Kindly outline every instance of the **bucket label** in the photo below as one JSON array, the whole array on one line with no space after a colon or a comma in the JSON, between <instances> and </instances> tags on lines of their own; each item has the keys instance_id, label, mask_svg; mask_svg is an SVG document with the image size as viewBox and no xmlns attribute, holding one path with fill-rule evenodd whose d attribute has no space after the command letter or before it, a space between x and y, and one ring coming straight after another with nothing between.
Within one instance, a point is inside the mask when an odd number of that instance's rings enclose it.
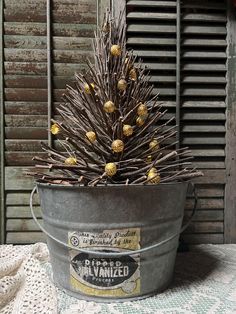
<instances>
[{"instance_id":1,"label":"bucket label","mask_svg":"<svg viewBox=\"0 0 236 314\"><path fill-rule=\"evenodd\" d=\"M87 295L118 297L122 297L136 295L140 293L140 256L137 254L130 256L104 257L86 253L79 252L73 249L74 247L79 248L85 248L93 250L100 250L104 252L125 252L128 250L136 250L140 248L140 228L126 228L128 229L105 230L101 233L91 232L68 232L68 238L69 246L71 247L70 254L70 282L73 289L78 291Z\"/></svg>"}]
</instances>

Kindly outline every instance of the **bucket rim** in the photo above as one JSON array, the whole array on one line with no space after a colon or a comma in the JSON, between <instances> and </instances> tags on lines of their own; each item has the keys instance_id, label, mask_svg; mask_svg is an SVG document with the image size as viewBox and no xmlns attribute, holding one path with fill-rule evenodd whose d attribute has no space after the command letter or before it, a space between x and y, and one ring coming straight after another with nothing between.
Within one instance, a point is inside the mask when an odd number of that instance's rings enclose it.
<instances>
[{"instance_id":1,"label":"bucket rim","mask_svg":"<svg viewBox=\"0 0 236 314\"><path fill-rule=\"evenodd\" d=\"M156 189L160 187L179 186L183 185L181 186L188 185L191 181L192 180L174 182L160 183L161 184L145 185L134 184L132 185L119 184L101 185L92 186L76 185L66 185L60 184L46 183L40 182L36 180L35 182L37 186L42 187L50 188L67 189L71 190L76 189L90 190L93 189L131 189L135 188Z\"/></svg>"}]
</instances>

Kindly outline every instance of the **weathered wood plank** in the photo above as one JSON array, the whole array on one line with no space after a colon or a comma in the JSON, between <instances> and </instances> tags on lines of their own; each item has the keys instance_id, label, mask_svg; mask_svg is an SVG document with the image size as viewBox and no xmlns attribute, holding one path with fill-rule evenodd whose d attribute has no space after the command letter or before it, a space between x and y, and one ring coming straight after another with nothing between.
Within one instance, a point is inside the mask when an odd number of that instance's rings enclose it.
<instances>
[{"instance_id":1,"label":"weathered wood plank","mask_svg":"<svg viewBox=\"0 0 236 314\"><path fill-rule=\"evenodd\" d=\"M9 244L27 244L41 242L46 242L46 240L45 235L41 232L7 232L6 237L6 243Z\"/></svg>"},{"instance_id":2,"label":"weathered wood plank","mask_svg":"<svg viewBox=\"0 0 236 314\"><path fill-rule=\"evenodd\" d=\"M219 169L220 170L215 169L217 170L205 170L203 171L204 175L203 177L200 177L196 179L194 179L194 182L200 184L225 184L226 178L225 170Z\"/></svg>"},{"instance_id":3,"label":"weathered wood plank","mask_svg":"<svg viewBox=\"0 0 236 314\"><path fill-rule=\"evenodd\" d=\"M223 232L218 234L183 234L181 237L186 243L191 244L205 244L203 243L210 244L223 244L224 238Z\"/></svg>"},{"instance_id":4,"label":"weathered wood plank","mask_svg":"<svg viewBox=\"0 0 236 314\"><path fill-rule=\"evenodd\" d=\"M225 121L225 113L219 112L212 112L209 110L206 112L188 112L184 112L181 117L181 120L186 120L203 121L221 121Z\"/></svg>"},{"instance_id":5,"label":"weathered wood plank","mask_svg":"<svg viewBox=\"0 0 236 314\"><path fill-rule=\"evenodd\" d=\"M37 139L42 140L47 139L47 131L45 127L17 127L19 128L11 127L5 127L5 139Z\"/></svg>"},{"instance_id":6,"label":"weathered wood plank","mask_svg":"<svg viewBox=\"0 0 236 314\"><path fill-rule=\"evenodd\" d=\"M227 31L225 26L218 26L212 25L214 26L208 25L209 26L193 25L184 25L182 29L183 34L194 34L215 35L226 35Z\"/></svg>"},{"instance_id":7,"label":"weathered wood plank","mask_svg":"<svg viewBox=\"0 0 236 314\"><path fill-rule=\"evenodd\" d=\"M174 8L176 7L176 3L172 1L159 1L135 0L128 0L127 2L127 6L143 7L154 8Z\"/></svg>"},{"instance_id":8,"label":"weathered wood plank","mask_svg":"<svg viewBox=\"0 0 236 314\"><path fill-rule=\"evenodd\" d=\"M4 51L4 60L7 61L27 62L46 62L47 58L46 51L42 49L21 49L9 48L5 48Z\"/></svg>"},{"instance_id":9,"label":"weathered wood plank","mask_svg":"<svg viewBox=\"0 0 236 314\"><path fill-rule=\"evenodd\" d=\"M218 137L214 136L215 137L197 136L196 134L196 137L188 136L190 137L186 136L181 140L182 145L225 145L226 141L224 136L222 134L222 137Z\"/></svg>"},{"instance_id":10,"label":"weathered wood plank","mask_svg":"<svg viewBox=\"0 0 236 314\"><path fill-rule=\"evenodd\" d=\"M9 218L32 218L32 213L31 215L30 207L28 206L7 206L6 209L6 217ZM40 206L36 206L35 205L34 210L36 217L41 217L41 210Z\"/></svg>"},{"instance_id":11,"label":"weathered wood plank","mask_svg":"<svg viewBox=\"0 0 236 314\"><path fill-rule=\"evenodd\" d=\"M133 32L142 34L146 33L150 34L151 33L160 34L164 33L165 34L174 34L176 31L176 26L174 25L161 25L145 24L141 24L141 25L137 23L129 23L127 30L128 35Z\"/></svg>"},{"instance_id":12,"label":"weathered wood plank","mask_svg":"<svg viewBox=\"0 0 236 314\"><path fill-rule=\"evenodd\" d=\"M190 14L183 14L182 19L185 22L189 21L190 22L205 22L203 23L210 22L226 22L226 18L225 14L195 14L188 13Z\"/></svg>"},{"instance_id":13,"label":"weathered wood plank","mask_svg":"<svg viewBox=\"0 0 236 314\"><path fill-rule=\"evenodd\" d=\"M184 125L182 129L182 133L183 132L199 133L197 132L201 133L205 132L214 133L220 132L224 133L225 131L225 126L223 125Z\"/></svg>"},{"instance_id":14,"label":"weathered wood plank","mask_svg":"<svg viewBox=\"0 0 236 314\"><path fill-rule=\"evenodd\" d=\"M37 115L5 115L5 125L8 127L47 127L47 116Z\"/></svg>"},{"instance_id":15,"label":"weathered wood plank","mask_svg":"<svg viewBox=\"0 0 236 314\"><path fill-rule=\"evenodd\" d=\"M20 193L11 192L7 192L6 195L6 205L10 207L11 206L13 205L13 207L18 206L16 207L20 206L27 205L27 209L29 207L30 193L28 193L24 192L24 187L18 192ZM33 204L37 206L38 204L39 206L39 199L38 194L35 194L33 201Z\"/></svg>"},{"instance_id":16,"label":"weathered wood plank","mask_svg":"<svg viewBox=\"0 0 236 314\"><path fill-rule=\"evenodd\" d=\"M227 55L228 53L227 66L227 100L227 105L226 140L226 177L225 200L225 214L224 227L225 225L224 243L236 243L236 173L235 151L236 135L236 88L235 90L236 82L236 28L235 9L231 1L227 1L228 5L228 25L227 23L228 34L227 38L228 44Z\"/></svg>"},{"instance_id":17,"label":"weathered wood plank","mask_svg":"<svg viewBox=\"0 0 236 314\"><path fill-rule=\"evenodd\" d=\"M195 84L195 83L199 84L203 84L209 86L209 84L226 84L226 79L224 75L220 76L204 76L200 75L198 76L194 75L194 76L189 75L185 75L183 78L182 82L184 83L188 83Z\"/></svg>"},{"instance_id":18,"label":"weathered wood plank","mask_svg":"<svg viewBox=\"0 0 236 314\"><path fill-rule=\"evenodd\" d=\"M47 73L47 68L46 63L26 62L4 62L4 68L5 74L18 74L22 75L26 74L38 75L46 75Z\"/></svg>"},{"instance_id":19,"label":"weathered wood plank","mask_svg":"<svg viewBox=\"0 0 236 314\"><path fill-rule=\"evenodd\" d=\"M135 37L129 37L126 44L134 46L137 45L154 46L175 46L176 44L176 39L172 38L153 38L147 37L149 38Z\"/></svg>"},{"instance_id":20,"label":"weathered wood plank","mask_svg":"<svg viewBox=\"0 0 236 314\"><path fill-rule=\"evenodd\" d=\"M89 9L89 11L84 11L85 12L80 11L80 8L72 8L67 5L62 8L57 10L52 10L52 18L55 23L71 23L72 20L76 24L96 24L96 11L94 8L94 6ZM33 11L29 4L28 6L23 7L19 7L15 6L9 7L6 9L4 9L4 21L9 22L37 22L46 23L46 9L35 9L35 5ZM87 9L88 10L88 8L86 5Z\"/></svg>"},{"instance_id":21,"label":"weathered wood plank","mask_svg":"<svg viewBox=\"0 0 236 314\"><path fill-rule=\"evenodd\" d=\"M195 63L197 64L191 63L187 64L184 64L182 68L183 71L193 71L210 72L208 71L213 72L226 71L226 67L225 63L219 64L203 64Z\"/></svg>"},{"instance_id":22,"label":"weathered wood plank","mask_svg":"<svg viewBox=\"0 0 236 314\"><path fill-rule=\"evenodd\" d=\"M216 157L217 161L214 160L206 161L206 158L201 158L204 160L197 160L202 157L195 157L195 159L193 163L193 166L200 170L209 169L225 169L225 164L223 159L225 158L221 157L221 160L217 160L220 158Z\"/></svg>"},{"instance_id":23,"label":"weathered wood plank","mask_svg":"<svg viewBox=\"0 0 236 314\"><path fill-rule=\"evenodd\" d=\"M176 20L176 14L174 13L153 12L152 12L131 12L127 14L127 19L129 20L133 19L138 20L157 20L155 21L164 20Z\"/></svg>"},{"instance_id":24,"label":"weathered wood plank","mask_svg":"<svg viewBox=\"0 0 236 314\"><path fill-rule=\"evenodd\" d=\"M224 200L219 198L210 198L202 199L204 198L199 198L198 200L198 204L197 209L201 210L204 209L223 209L224 207ZM188 210L190 210L192 209L194 204L194 200L189 198L186 200L186 204L185 208Z\"/></svg>"},{"instance_id":25,"label":"weathered wood plank","mask_svg":"<svg viewBox=\"0 0 236 314\"><path fill-rule=\"evenodd\" d=\"M182 107L185 108L224 108L226 107L226 103L223 101L207 101L199 100L195 101L187 100L183 102Z\"/></svg>"},{"instance_id":26,"label":"weathered wood plank","mask_svg":"<svg viewBox=\"0 0 236 314\"><path fill-rule=\"evenodd\" d=\"M71 24L53 23L52 28L54 36L63 37L88 37L92 38L94 36L94 32L96 28L96 24ZM38 23L18 22L4 22L4 31L5 35L15 35L36 36L46 36L46 23Z\"/></svg>"},{"instance_id":27,"label":"weathered wood plank","mask_svg":"<svg viewBox=\"0 0 236 314\"><path fill-rule=\"evenodd\" d=\"M28 115L47 115L47 103L45 102L18 102L20 101L14 102L16 101L11 102L6 101L5 104L5 113L11 115L9 114Z\"/></svg>"},{"instance_id":28,"label":"weathered wood plank","mask_svg":"<svg viewBox=\"0 0 236 314\"><path fill-rule=\"evenodd\" d=\"M5 35L4 38L5 48L30 49L46 49L47 41L45 36L32 36L12 35ZM88 51L92 49L92 38L74 37L58 37L54 36L52 40L54 49L59 50L88 50Z\"/></svg>"},{"instance_id":29,"label":"weathered wood plank","mask_svg":"<svg viewBox=\"0 0 236 314\"><path fill-rule=\"evenodd\" d=\"M37 163L33 160L31 159L36 156L42 158L46 158L47 156L47 154L42 152L5 152L5 156L6 166L33 166Z\"/></svg>"},{"instance_id":30,"label":"weathered wood plank","mask_svg":"<svg viewBox=\"0 0 236 314\"><path fill-rule=\"evenodd\" d=\"M7 219L6 226L6 231L39 231L39 228L35 223L33 219L26 219L22 218L20 219ZM39 221L42 221L40 218Z\"/></svg>"},{"instance_id":31,"label":"weathered wood plank","mask_svg":"<svg viewBox=\"0 0 236 314\"><path fill-rule=\"evenodd\" d=\"M12 151L17 152L28 152L26 151L34 152L38 152L42 151L41 145L41 141L39 140L26 140L22 139L24 140L5 140L5 151L8 152ZM46 141L42 141L45 143L46 145Z\"/></svg>"},{"instance_id":32,"label":"weathered wood plank","mask_svg":"<svg viewBox=\"0 0 236 314\"><path fill-rule=\"evenodd\" d=\"M195 39L189 38L191 39L183 39L182 44L184 46L191 46L202 47L200 46L207 47L226 47L227 45L226 40L222 39L212 39L206 38L208 39L202 38L200 39L202 40L196 39Z\"/></svg>"},{"instance_id":33,"label":"weathered wood plank","mask_svg":"<svg viewBox=\"0 0 236 314\"><path fill-rule=\"evenodd\" d=\"M10 88L5 88L5 97L6 101L17 101L24 102L30 101L41 102L46 102L47 100L47 89L34 89Z\"/></svg>"},{"instance_id":34,"label":"weathered wood plank","mask_svg":"<svg viewBox=\"0 0 236 314\"><path fill-rule=\"evenodd\" d=\"M184 233L186 234L193 233L223 233L224 229L223 226L223 222L193 222L195 223L191 223Z\"/></svg>"},{"instance_id":35,"label":"weathered wood plank","mask_svg":"<svg viewBox=\"0 0 236 314\"><path fill-rule=\"evenodd\" d=\"M26 173L32 171L32 168L28 167L5 167L5 186L6 190L32 190L34 179L26 176Z\"/></svg>"},{"instance_id":36,"label":"weathered wood plank","mask_svg":"<svg viewBox=\"0 0 236 314\"><path fill-rule=\"evenodd\" d=\"M193 221L199 221L197 222L204 221L221 221L221 223L224 219L224 211L222 210L198 210L195 215L193 219ZM185 216L185 220L189 219L191 216L191 211L185 211L184 218Z\"/></svg>"}]
</instances>

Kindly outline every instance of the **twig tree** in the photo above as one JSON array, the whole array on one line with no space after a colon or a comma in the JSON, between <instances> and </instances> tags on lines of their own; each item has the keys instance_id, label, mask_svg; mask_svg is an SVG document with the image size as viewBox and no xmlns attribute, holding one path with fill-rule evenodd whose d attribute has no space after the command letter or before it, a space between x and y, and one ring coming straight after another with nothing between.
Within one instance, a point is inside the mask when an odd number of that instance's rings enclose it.
<instances>
[{"instance_id":1,"label":"twig tree","mask_svg":"<svg viewBox=\"0 0 236 314\"><path fill-rule=\"evenodd\" d=\"M51 170L47 173L36 172L32 175L44 182L55 183L92 185L103 184L157 184L161 182L166 182L186 180L203 174L191 167L189 152L187 148L175 150L175 137L176 131L173 125L173 118L166 121L163 118L166 112L158 101L158 95L153 96L153 87L149 81L149 76L146 69L133 53L126 50L126 26L121 23L121 17L117 20L112 19L107 11L103 27L96 31L94 42L94 64L87 60L88 70L86 74L75 74L76 87L67 86L67 90L64 96L64 102L60 106L58 110L60 117L59 121L52 120L51 132L55 135L60 135L60 142L64 150L56 150L44 144L41 146L48 156L46 159L35 157L37 163L36 167Z\"/></svg>"}]
</instances>

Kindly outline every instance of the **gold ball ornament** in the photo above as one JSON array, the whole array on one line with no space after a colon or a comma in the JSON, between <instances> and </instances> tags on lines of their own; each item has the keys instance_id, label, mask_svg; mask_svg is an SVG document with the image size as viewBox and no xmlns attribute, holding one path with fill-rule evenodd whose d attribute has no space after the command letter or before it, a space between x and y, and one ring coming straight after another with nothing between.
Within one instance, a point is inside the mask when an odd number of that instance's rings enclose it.
<instances>
[{"instance_id":1,"label":"gold ball ornament","mask_svg":"<svg viewBox=\"0 0 236 314\"><path fill-rule=\"evenodd\" d=\"M86 136L88 140L92 143L96 141L96 133L92 131L90 131L86 133Z\"/></svg>"},{"instance_id":2,"label":"gold ball ornament","mask_svg":"<svg viewBox=\"0 0 236 314\"><path fill-rule=\"evenodd\" d=\"M91 90L95 88L95 86L92 82L90 85L86 83L84 86L84 90L87 94L91 94Z\"/></svg>"},{"instance_id":3,"label":"gold ball ornament","mask_svg":"<svg viewBox=\"0 0 236 314\"><path fill-rule=\"evenodd\" d=\"M118 140L114 140L112 143L112 146L111 147L114 152L118 153L123 151L124 149L124 144L122 140L116 139Z\"/></svg>"},{"instance_id":4,"label":"gold ball ornament","mask_svg":"<svg viewBox=\"0 0 236 314\"><path fill-rule=\"evenodd\" d=\"M114 103L111 101L107 101L104 105L103 107L105 112L109 113L113 113L114 112L116 108Z\"/></svg>"},{"instance_id":5,"label":"gold ball ornament","mask_svg":"<svg viewBox=\"0 0 236 314\"><path fill-rule=\"evenodd\" d=\"M110 50L112 55L115 56L120 56L121 54L121 47L118 45L112 45Z\"/></svg>"},{"instance_id":6,"label":"gold ball ornament","mask_svg":"<svg viewBox=\"0 0 236 314\"><path fill-rule=\"evenodd\" d=\"M118 90L122 91L126 90L127 86L127 84L126 80L122 79L120 79L117 84L117 86Z\"/></svg>"},{"instance_id":7,"label":"gold ball ornament","mask_svg":"<svg viewBox=\"0 0 236 314\"><path fill-rule=\"evenodd\" d=\"M129 75L130 79L134 81L138 80L137 79L137 72L134 68L130 70Z\"/></svg>"},{"instance_id":8,"label":"gold ball ornament","mask_svg":"<svg viewBox=\"0 0 236 314\"><path fill-rule=\"evenodd\" d=\"M145 122L145 118L144 120L143 117L138 117L136 120L136 124L139 126L143 126Z\"/></svg>"},{"instance_id":9,"label":"gold ball ornament","mask_svg":"<svg viewBox=\"0 0 236 314\"><path fill-rule=\"evenodd\" d=\"M160 183L161 178L159 173L152 172L150 173L149 171L148 176L148 178L149 182L153 184L157 184Z\"/></svg>"},{"instance_id":10,"label":"gold ball ornament","mask_svg":"<svg viewBox=\"0 0 236 314\"><path fill-rule=\"evenodd\" d=\"M151 163L152 161L152 156L150 155L148 155L146 159L147 164L148 163Z\"/></svg>"},{"instance_id":11,"label":"gold ball ornament","mask_svg":"<svg viewBox=\"0 0 236 314\"><path fill-rule=\"evenodd\" d=\"M142 117L147 115L148 114L148 110L146 105L142 103L140 103L140 105L138 107L137 111L138 115Z\"/></svg>"},{"instance_id":12,"label":"gold ball ornament","mask_svg":"<svg viewBox=\"0 0 236 314\"><path fill-rule=\"evenodd\" d=\"M123 125L123 134L126 136L131 136L133 133L133 127L130 125Z\"/></svg>"},{"instance_id":13,"label":"gold ball ornament","mask_svg":"<svg viewBox=\"0 0 236 314\"><path fill-rule=\"evenodd\" d=\"M67 165L76 165L77 163L77 159L73 157L67 157L69 158L65 159L64 163Z\"/></svg>"},{"instance_id":14,"label":"gold ball ornament","mask_svg":"<svg viewBox=\"0 0 236 314\"><path fill-rule=\"evenodd\" d=\"M155 167L152 167L148 172L148 174L155 173L156 175L158 171L157 170Z\"/></svg>"},{"instance_id":15,"label":"gold ball ornament","mask_svg":"<svg viewBox=\"0 0 236 314\"><path fill-rule=\"evenodd\" d=\"M117 167L115 163L107 163L105 166L105 172L108 176L112 177L113 176L117 173Z\"/></svg>"},{"instance_id":16,"label":"gold ball ornament","mask_svg":"<svg viewBox=\"0 0 236 314\"><path fill-rule=\"evenodd\" d=\"M53 124L50 129L51 133L54 135L58 134L60 131L60 126L59 128L58 124Z\"/></svg>"},{"instance_id":17,"label":"gold ball ornament","mask_svg":"<svg viewBox=\"0 0 236 314\"><path fill-rule=\"evenodd\" d=\"M155 150L159 149L160 146L159 145L158 141L154 139L155 140L152 140L149 144L149 148L153 150Z\"/></svg>"}]
</instances>

